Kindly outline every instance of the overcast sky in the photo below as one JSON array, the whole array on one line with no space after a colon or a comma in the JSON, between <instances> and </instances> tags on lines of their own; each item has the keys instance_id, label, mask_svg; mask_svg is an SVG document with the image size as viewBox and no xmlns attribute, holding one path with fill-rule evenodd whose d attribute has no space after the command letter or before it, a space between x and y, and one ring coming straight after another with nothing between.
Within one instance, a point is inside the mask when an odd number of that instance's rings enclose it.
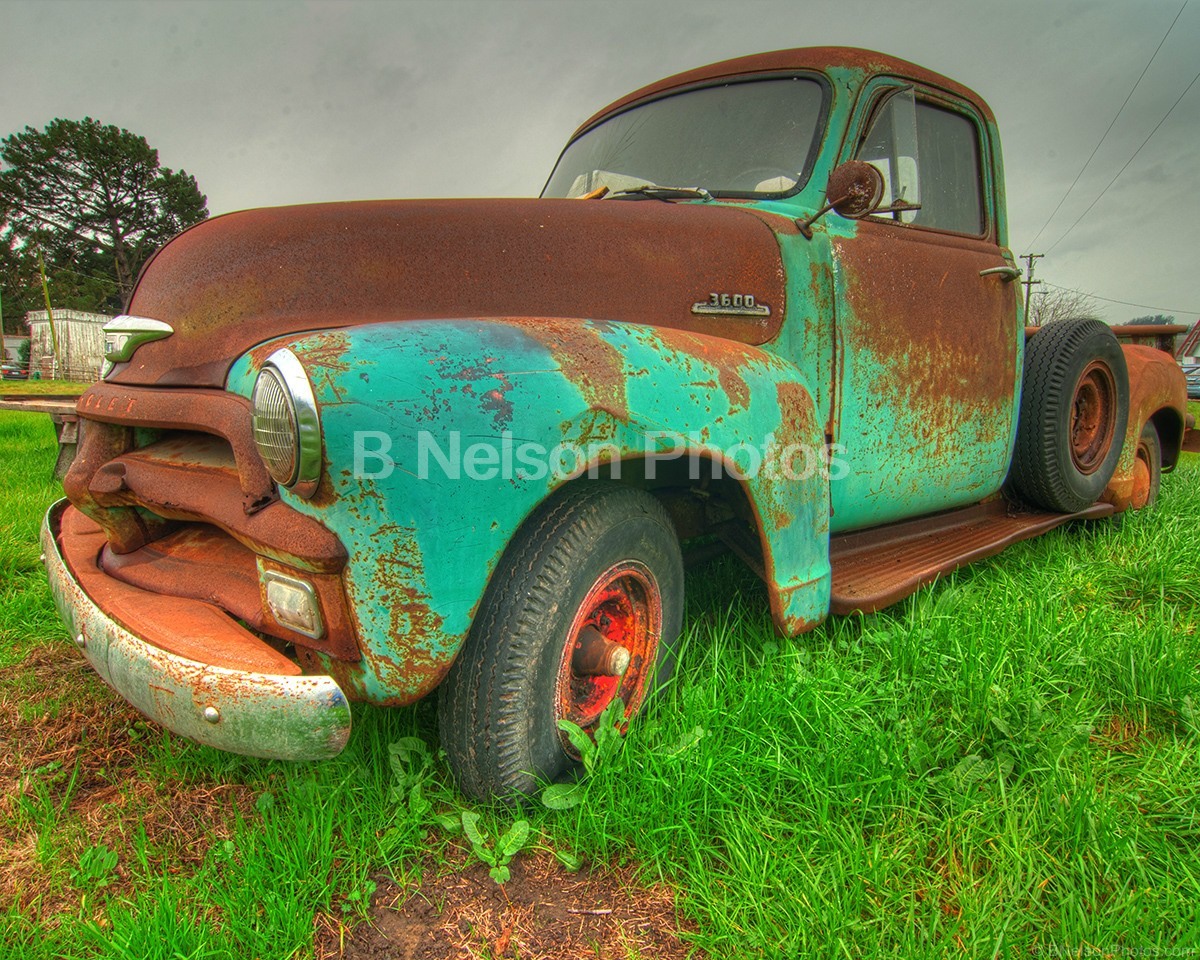
<instances>
[{"instance_id":1,"label":"overcast sky","mask_svg":"<svg viewBox=\"0 0 1200 960\"><path fill-rule=\"evenodd\" d=\"M971 86L989 102L998 118L1005 157L1013 250L1023 255L1088 158L1179 12L1184 0L917 0L756 0L627 3L616 0L411 0L404 2L0 0L0 135L60 118L92 117L142 134L159 150L162 164L194 174L214 214L247 207L360 198L537 195L567 136L596 109L642 84L711 61L784 47L837 44L875 48L916 62ZM1059 239L1108 184L1200 71L1200 0L1190 0L1120 118L1061 210L1037 240L1038 275L1056 284L1149 307L1104 304L1110 323L1161 310L1191 321L1200 310L1196 215L1200 184L1200 82L1191 89L1124 173L1065 239Z\"/></svg>"}]
</instances>

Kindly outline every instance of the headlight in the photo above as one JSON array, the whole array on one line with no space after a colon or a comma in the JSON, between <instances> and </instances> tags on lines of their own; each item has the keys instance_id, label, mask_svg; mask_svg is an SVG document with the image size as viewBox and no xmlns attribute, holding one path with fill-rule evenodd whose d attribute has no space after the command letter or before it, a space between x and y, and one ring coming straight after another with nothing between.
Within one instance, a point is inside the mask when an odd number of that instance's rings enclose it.
<instances>
[{"instance_id":1,"label":"headlight","mask_svg":"<svg viewBox=\"0 0 1200 960\"><path fill-rule=\"evenodd\" d=\"M260 454L271 476L280 484L300 496L308 498L316 491L322 468L322 445L319 415L311 384L298 358L287 348L275 351L265 363L256 381L252 397L254 438Z\"/></svg>"}]
</instances>

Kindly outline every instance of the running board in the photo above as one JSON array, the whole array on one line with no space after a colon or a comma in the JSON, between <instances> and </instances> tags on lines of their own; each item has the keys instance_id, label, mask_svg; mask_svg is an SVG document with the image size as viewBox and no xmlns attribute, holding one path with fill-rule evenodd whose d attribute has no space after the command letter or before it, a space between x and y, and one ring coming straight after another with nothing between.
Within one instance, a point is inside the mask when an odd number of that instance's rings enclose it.
<instances>
[{"instance_id":1,"label":"running board","mask_svg":"<svg viewBox=\"0 0 1200 960\"><path fill-rule=\"evenodd\" d=\"M873 613L910 595L921 586L974 561L998 554L1009 545L1041 534L1075 519L1098 519L1115 513L1112 504L1097 503L1075 514L1060 514L1017 509L1001 499L991 502L831 538L832 589L831 608L832 614Z\"/></svg>"}]
</instances>

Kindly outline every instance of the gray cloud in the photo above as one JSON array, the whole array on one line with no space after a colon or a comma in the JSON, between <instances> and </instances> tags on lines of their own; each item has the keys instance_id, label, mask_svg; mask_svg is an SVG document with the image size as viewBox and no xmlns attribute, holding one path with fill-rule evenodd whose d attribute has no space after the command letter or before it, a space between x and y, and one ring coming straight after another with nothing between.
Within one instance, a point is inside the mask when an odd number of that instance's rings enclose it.
<instances>
[{"instance_id":1,"label":"gray cloud","mask_svg":"<svg viewBox=\"0 0 1200 960\"><path fill-rule=\"evenodd\" d=\"M965 0L677 2L572 2L568 0L447 0L428 2L27 2L10 0L0 8L0 134L84 114L132 129L158 147L164 164L195 173L215 213L250 206L375 197L531 195L539 191L567 135L594 110L643 83L714 60L788 46L843 44L884 50L940 71L979 91L995 109L1003 139L1013 248L1022 254L1064 193L1180 8L1180 0L1138 0L971 2ZM1049 281L1117 299L1200 310L1200 293L1192 282L1194 182L1200 154L1200 83L1102 201L1038 268ZM1195 74L1200 5L1189 6L1102 150L1037 245L1048 249L1100 192ZM1107 318L1116 320L1147 311L1113 305Z\"/></svg>"}]
</instances>

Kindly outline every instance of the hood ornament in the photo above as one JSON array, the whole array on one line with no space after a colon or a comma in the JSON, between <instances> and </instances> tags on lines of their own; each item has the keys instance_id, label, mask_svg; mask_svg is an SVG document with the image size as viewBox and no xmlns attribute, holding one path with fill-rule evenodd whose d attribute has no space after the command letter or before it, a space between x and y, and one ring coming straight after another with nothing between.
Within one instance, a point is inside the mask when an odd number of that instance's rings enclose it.
<instances>
[{"instance_id":1,"label":"hood ornament","mask_svg":"<svg viewBox=\"0 0 1200 960\"><path fill-rule=\"evenodd\" d=\"M166 338L175 332L168 323L148 318L126 315L121 315L106 323L102 329L105 337L104 354L105 359L101 372L101 379L106 378L116 364L128 361L140 346L149 342Z\"/></svg>"}]
</instances>

